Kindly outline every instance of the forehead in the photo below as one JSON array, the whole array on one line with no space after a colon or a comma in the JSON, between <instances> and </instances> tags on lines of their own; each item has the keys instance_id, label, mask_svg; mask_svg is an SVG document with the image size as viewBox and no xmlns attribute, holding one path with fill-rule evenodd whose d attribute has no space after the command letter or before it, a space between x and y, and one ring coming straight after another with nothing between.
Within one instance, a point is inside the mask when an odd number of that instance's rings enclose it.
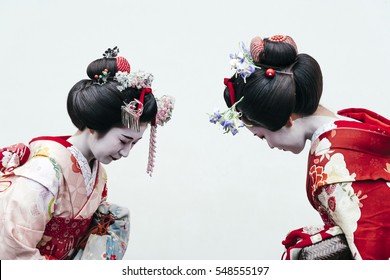
<instances>
[{"instance_id":1,"label":"forehead","mask_svg":"<svg viewBox=\"0 0 390 280\"><path fill-rule=\"evenodd\" d=\"M106 133L114 136L121 136L121 135L126 137L129 138L137 139L142 137L143 134L147 127L147 124L145 123L141 123L140 125L140 129L138 132L137 130L125 127L113 127Z\"/></svg>"}]
</instances>

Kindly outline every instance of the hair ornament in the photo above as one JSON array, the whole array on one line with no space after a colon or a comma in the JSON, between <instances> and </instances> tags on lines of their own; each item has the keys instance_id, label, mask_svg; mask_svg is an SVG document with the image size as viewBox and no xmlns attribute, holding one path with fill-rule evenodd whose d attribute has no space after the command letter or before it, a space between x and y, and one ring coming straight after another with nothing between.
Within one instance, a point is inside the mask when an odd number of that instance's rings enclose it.
<instances>
[{"instance_id":1,"label":"hair ornament","mask_svg":"<svg viewBox=\"0 0 390 280\"><path fill-rule=\"evenodd\" d=\"M271 68L268 68L265 73L266 76L270 78L273 78L275 75L275 70Z\"/></svg>"},{"instance_id":2,"label":"hair ornament","mask_svg":"<svg viewBox=\"0 0 390 280\"><path fill-rule=\"evenodd\" d=\"M156 117L156 125L158 125L162 126L166 123L172 118L172 114L174 106L175 100L174 98L170 96L165 95L157 99L157 105L158 109Z\"/></svg>"},{"instance_id":3,"label":"hair ornament","mask_svg":"<svg viewBox=\"0 0 390 280\"><path fill-rule=\"evenodd\" d=\"M160 98L156 98L157 104L157 112L155 120L152 124L150 133L149 146L149 152L147 168L147 172L151 177L153 172L155 159L156 147L156 139L157 127L158 125L162 126L166 123L171 119L175 101L173 97L165 95Z\"/></svg>"},{"instance_id":4,"label":"hair ornament","mask_svg":"<svg viewBox=\"0 0 390 280\"><path fill-rule=\"evenodd\" d=\"M117 86L118 90L122 91L127 88L131 87L139 89L146 88L151 88L151 87L154 77L152 74L142 71L137 71L133 73L124 72L118 71L115 75L114 79L118 81L121 85Z\"/></svg>"},{"instance_id":5,"label":"hair ornament","mask_svg":"<svg viewBox=\"0 0 390 280\"><path fill-rule=\"evenodd\" d=\"M145 94L152 93L151 86L153 79L153 75L142 71L137 71L133 73L123 72L118 71L115 75L114 79L121 84L117 86L118 90L122 91L130 87L138 89L142 89L139 100L135 99L129 103L122 106L122 122L126 127L131 128L137 131L140 131L139 120L143 112L143 106L144 98Z\"/></svg>"},{"instance_id":6,"label":"hair ornament","mask_svg":"<svg viewBox=\"0 0 390 280\"><path fill-rule=\"evenodd\" d=\"M121 107L122 113L122 124L126 127L130 128L139 132L140 131L139 120L143 112L143 103L137 99L135 99L127 104L126 104Z\"/></svg>"},{"instance_id":7,"label":"hair ornament","mask_svg":"<svg viewBox=\"0 0 390 280\"><path fill-rule=\"evenodd\" d=\"M263 51L264 47L264 42L262 38L257 36L252 39L250 45L250 53L252 58L254 62L258 63L260 59L260 53Z\"/></svg>"},{"instance_id":8,"label":"hair ornament","mask_svg":"<svg viewBox=\"0 0 390 280\"><path fill-rule=\"evenodd\" d=\"M117 56L119 52L119 49L116 45L113 49L109 48L103 53L103 57L108 58L113 58L117 57Z\"/></svg>"},{"instance_id":9,"label":"hair ornament","mask_svg":"<svg viewBox=\"0 0 390 280\"><path fill-rule=\"evenodd\" d=\"M117 71L126 72L130 73L130 69L131 69L130 65L126 58L119 56L117 58L116 56Z\"/></svg>"},{"instance_id":10,"label":"hair ornament","mask_svg":"<svg viewBox=\"0 0 390 280\"><path fill-rule=\"evenodd\" d=\"M244 79L244 82L246 82L246 78L250 76L255 70L255 68L259 68L254 64L250 53L246 48L244 42L240 42L242 43L239 43L239 50L238 52L234 54L230 54L230 64L232 69L235 69L236 73L236 76L239 75Z\"/></svg>"},{"instance_id":11,"label":"hair ornament","mask_svg":"<svg viewBox=\"0 0 390 280\"><path fill-rule=\"evenodd\" d=\"M242 41L239 45L239 51L234 54L230 54L230 64L232 69L235 69L236 73L236 78L238 74L244 79L244 83L246 83L246 79L257 69L262 69L262 67L268 67L263 65L260 67L261 64L256 65L255 62L258 63L259 62L260 54L264 48L264 41L260 37L256 37L251 40L250 51L247 50L244 43ZM291 37L282 35L276 35L267 40L273 40L276 42L284 42L288 43L292 45L296 48L295 43ZM285 74L289 75L293 75L291 72L276 70L272 68L268 68L265 73L266 77L273 78L275 75L275 73ZM252 58L255 57L255 60Z\"/></svg>"},{"instance_id":12,"label":"hair ornament","mask_svg":"<svg viewBox=\"0 0 390 280\"><path fill-rule=\"evenodd\" d=\"M296 42L290 36L284 35L275 35L267 39L272 42L278 42L276 43L282 42L287 43L293 46L298 53Z\"/></svg>"},{"instance_id":13,"label":"hair ornament","mask_svg":"<svg viewBox=\"0 0 390 280\"><path fill-rule=\"evenodd\" d=\"M236 106L242 101L244 97L240 97L242 98L236 102L224 112L220 112L219 109L216 109L213 114L209 114L209 121L214 124L219 123L222 127L224 131L224 134L231 132L234 136L235 135L240 131L238 129L247 125L240 120L242 114L236 110Z\"/></svg>"},{"instance_id":14,"label":"hair ornament","mask_svg":"<svg viewBox=\"0 0 390 280\"><path fill-rule=\"evenodd\" d=\"M287 37L288 36L282 35L275 35L271 37L270 36L269 40L275 42L282 42L286 41Z\"/></svg>"},{"instance_id":15,"label":"hair ornament","mask_svg":"<svg viewBox=\"0 0 390 280\"><path fill-rule=\"evenodd\" d=\"M108 73L108 69L104 69L100 75L95 75L94 78L96 79L97 83L101 85L106 83L110 73L109 71Z\"/></svg>"}]
</instances>

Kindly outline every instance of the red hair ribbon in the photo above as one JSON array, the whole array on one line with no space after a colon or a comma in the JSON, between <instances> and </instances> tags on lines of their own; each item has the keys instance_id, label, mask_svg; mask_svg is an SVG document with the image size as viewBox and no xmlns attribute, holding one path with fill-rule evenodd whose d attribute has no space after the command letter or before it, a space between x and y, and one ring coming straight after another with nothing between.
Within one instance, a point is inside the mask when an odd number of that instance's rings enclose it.
<instances>
[{"instance_id":1,"label":"red hair ribbon","mask_svg":"<svg viewBox=\"0 0 390 280\"><path fill-rule=\"evenodd\" d=\"M144 103L144 98L146 94L152 93L152 89L150 88L143 88L140 95L140 100L139 100L143 105Z\"/></svg>"},{"instance_id":2,"label":"red hair ribbon","mask_svg":"<svg viewBox=\"0 0 390 280\"><path fill-rule=\"evenodd\" d=\"M231 106L235 103L235 93L234 89L233 84L229 78L224 78L224 83L228 88L230 96Z\"/></svg>"}]
</instances>

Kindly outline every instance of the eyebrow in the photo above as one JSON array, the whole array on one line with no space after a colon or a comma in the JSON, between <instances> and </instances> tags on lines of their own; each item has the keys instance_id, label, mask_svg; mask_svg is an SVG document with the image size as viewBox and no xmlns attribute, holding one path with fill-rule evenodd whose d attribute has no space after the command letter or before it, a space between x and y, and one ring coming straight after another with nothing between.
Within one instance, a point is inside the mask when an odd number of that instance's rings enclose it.
<instances>
[{"instance_id":1,"label":"eyebrow","mask_svg":"<svg viewBox=\"0 0 390 280\"><path fill-rule=\"evenodd\" d=\"M125 138L134 140L134 138L130 136L123 134L121 135L125 137Z\"/></svg>"},{"instance_id":2,"label":"eyebrow","mask_svg":"<svg viewBox=\"0 0 390 280\"><path fill-rule=\"evenodd\" d=\"M128 139L134 140L134 138L130 136L123 134L121 135ZM136 140L142 139L142 137L140 137Z\"/></svg>"}]
</instances>

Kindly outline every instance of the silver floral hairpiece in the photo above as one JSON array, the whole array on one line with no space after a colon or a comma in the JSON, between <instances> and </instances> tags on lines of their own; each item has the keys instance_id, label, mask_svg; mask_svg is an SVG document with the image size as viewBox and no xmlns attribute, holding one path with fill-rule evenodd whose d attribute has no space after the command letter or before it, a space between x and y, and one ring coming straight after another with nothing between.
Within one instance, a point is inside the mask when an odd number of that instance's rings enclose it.
<instances>
[{"instance_id":1,"label":"silver floral hairpiece","mask_svg":"<svg viewBox=\"0 0 390 280\"><path fill-rule=\"evenodd\" d=\"M131 87L139 89L146 88L150 88L154 79L154 76L150 73L145 72L143 71L139 71L133 72L131 73L118 71L115 75L114 79L118 81L121 85L117 86L118 90L122 91L127 88Z\"/></svg>"},{"instance_id":2,"label":"silver floral hairpiece","mask_svg":"<svg viewBox=\"0 0 390 280\"><path fill-rule=\"evenodd\" d=\"M140 89L142 89L140 100L136 99L126 104L121 107L122 111L122 123L127 127L140 131L139 120L143 112L143 102L144 94L151 93L151 89L152 82L154 78L152 74L142 71L137 71L133 73L124 72L118 71L115 75L114 79L121 84L117 86L118 90L122 91L130 87Z\"/></svg>"}]
</instances>

